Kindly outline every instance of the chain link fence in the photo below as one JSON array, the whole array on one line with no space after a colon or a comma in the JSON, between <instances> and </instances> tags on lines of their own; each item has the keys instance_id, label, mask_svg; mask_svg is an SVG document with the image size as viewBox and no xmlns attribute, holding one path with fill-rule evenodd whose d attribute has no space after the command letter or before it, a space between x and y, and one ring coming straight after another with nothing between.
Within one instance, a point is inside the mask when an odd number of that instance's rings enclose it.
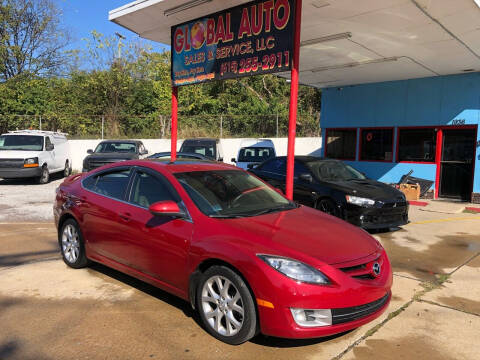
<instances>
[{"instance_id":1,"label":"chain link fence","mask_svg":"<svg viewBox=\"0 0 480 360\"><path fill-rule=\"evenodd\" d=\"M155 114L143 115L47 115L0 115L0 134L13 130L36 129L67 132L72 139L134 138L170 138L171 114ZM223 138L242 137L286 137L288 130L288 114L256 115L230 115L226 114L184 115L178 114L178 138L205 137ZM315 114L299 114L297 118L297 136L320 136L320 113Z\"/></svg>"}]
</instances>

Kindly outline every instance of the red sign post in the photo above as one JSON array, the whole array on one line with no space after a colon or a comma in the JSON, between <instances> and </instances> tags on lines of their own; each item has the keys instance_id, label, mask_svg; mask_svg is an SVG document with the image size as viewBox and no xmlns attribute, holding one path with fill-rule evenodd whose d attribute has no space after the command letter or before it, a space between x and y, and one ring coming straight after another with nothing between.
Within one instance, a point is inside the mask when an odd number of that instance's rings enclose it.
<instances>
[{"instance_id":1,"label":"red sign post","mask_svg":"<svg viewBox=\"0 0 480 360\"><path fill-rule=\"evenodd\" d=\"M252 2L238 6L177 25L171 28L172 58L172 103L171 160L176 161L177 124L178 112L177 86L192 84L213 80L218 80L291 70L291 86L289 118L286 194L287 198L293 200L293 178L295 137L297 110L300 31L302 0L257 0Z\"/></svg>"}]
</instances>

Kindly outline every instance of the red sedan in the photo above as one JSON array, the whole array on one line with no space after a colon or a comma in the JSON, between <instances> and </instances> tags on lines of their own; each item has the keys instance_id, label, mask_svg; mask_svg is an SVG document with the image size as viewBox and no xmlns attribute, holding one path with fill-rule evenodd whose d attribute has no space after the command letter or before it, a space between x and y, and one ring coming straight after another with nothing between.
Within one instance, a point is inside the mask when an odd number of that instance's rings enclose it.
<instances>
[{"instance_id":1,"label":"red sedan","mask_svg":"<svg viewBox=\"0 0 480 360\"><path fill-rule=\"evenodd\" d=\"M135 160L113 164L85 174L74 175L65 180L57 190L54 212L63 259L68 266L75 268L87 266L91 260L101 263L154 285L188 301L199 313L205 329L215 337L227 343L238 344L246 341L258 333L285 338L314 338L342 332L372 321L386 309L391 297L392 273L388 257L380 244L367 233L343 221L314 209L296 205L264 182L244 171L232 166L217 163L187 160L168 163L155 160Z\"/></svg>"}]
</instances>

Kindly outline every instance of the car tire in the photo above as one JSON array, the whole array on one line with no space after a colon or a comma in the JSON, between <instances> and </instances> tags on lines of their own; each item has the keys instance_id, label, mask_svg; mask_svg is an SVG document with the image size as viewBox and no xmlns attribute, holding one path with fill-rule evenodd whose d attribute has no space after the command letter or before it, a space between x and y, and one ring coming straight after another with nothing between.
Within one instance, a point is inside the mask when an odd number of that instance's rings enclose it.
<instances>
[{"instance_id":1,"label":"car tire","mask_svg":"<svg viewBox=\"0 0 480 360\"><path fill-rule=\"evenodd\" d=\"M336 205L332 200L328 199L319 199L316 203L315 207L316 209L333 216L337 216L337 212Z\"/></svg>"},{"instance_id":2,"label":"car tire","mask_svg":"<svg viewBox=\"0 0 480 360\"><path fill-rule=\"evenodd\" d=\"M49 171L47 165L43 165L41 170L41 174L38 178L37 180L39 184L47 184L49 181L50 176Z\"/></svg>"},{"instance_id":3,"label":"car tire","mask_svg":"<svg viewBox=\"0 0 480 360\"><path fill-rule=\"evenodd\" d=\"M77 222L73 219L68 219L63 223L58 235L58 239L63 260L70 267L77 269L85 267L90 263L86 256L83 235Z\"/></svg>"},{"instance_id":4,"label":"car tire","mask_svg":"<svg viewBox=\"0 0 480 360\"><path fill-rule=\"evenodd\" d=\"M247 341L257 334L257 323L256 308L250 291L245 282L239 275L229 268L224 266L212 266L205 271L201 276L196 293L196 303L199 314L204 327L207 331L216 338L226 343L233 345L237 345Z\"/></svg>"},{"instance_id":5,"label":"car tire","mask_svg":"<svg viewBox=\"0 0 480 360\"><path fill-rule=\"evenodd\" d=\"M64 177L68 177L71 173L71 168L69 164L69 163L68 159L65 164L65 169L64 167L63 175Z\"/></svg>"}]
</instances>

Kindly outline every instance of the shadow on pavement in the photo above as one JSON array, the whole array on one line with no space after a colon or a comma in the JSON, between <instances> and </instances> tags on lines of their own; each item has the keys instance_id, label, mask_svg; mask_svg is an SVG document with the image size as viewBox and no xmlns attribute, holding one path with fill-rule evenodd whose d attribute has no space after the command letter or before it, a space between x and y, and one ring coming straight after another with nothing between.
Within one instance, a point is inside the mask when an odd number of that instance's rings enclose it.
<instances>
[{"instance_id":1,"label":"shadow on pavement","mask_svg":"<svg viewBox=\"0 0 480 360\"><path fill-rule=\"evenodd\" d=\"M44 257L38 258L31 258L32 256L53 255L59 255L59 249L54 249L50 250L31 252L19 253L15 254L5 255L0 256L0 267L5 267L16 266L31 262L32 261L44 260ZM52 259L49 256L48 259Z\"/></svg>"},{"instance_id":2,"label":"shadow on pavement","mask_svg":"<svg viewBox=\"0 0 480 360\"><path fill-rule=\"evenodd\" d=\"M349 333L354 330L349 331L325 337L320 338L302 339L291 339L271 337L260 334L249 341L258 345L269 347L282 348L289 348L302 347L306 346L319 344L325 342L341 337Z\"/></svg>"},{"instance_id":3,"label":"shadow on pavement","mask_svg":"<svg viewBox=\"0 0 480 360\"><path fill-rule=\"evenodd\" d=\"M88 268L93 270L119 281L140 291L179 309L188 317L193 318L200 326L201 324L199 317L198 319L197 313L193 310L188 302L182 299L145 282L98 263L94 263Z\"/></svg>"}]
</instances>

